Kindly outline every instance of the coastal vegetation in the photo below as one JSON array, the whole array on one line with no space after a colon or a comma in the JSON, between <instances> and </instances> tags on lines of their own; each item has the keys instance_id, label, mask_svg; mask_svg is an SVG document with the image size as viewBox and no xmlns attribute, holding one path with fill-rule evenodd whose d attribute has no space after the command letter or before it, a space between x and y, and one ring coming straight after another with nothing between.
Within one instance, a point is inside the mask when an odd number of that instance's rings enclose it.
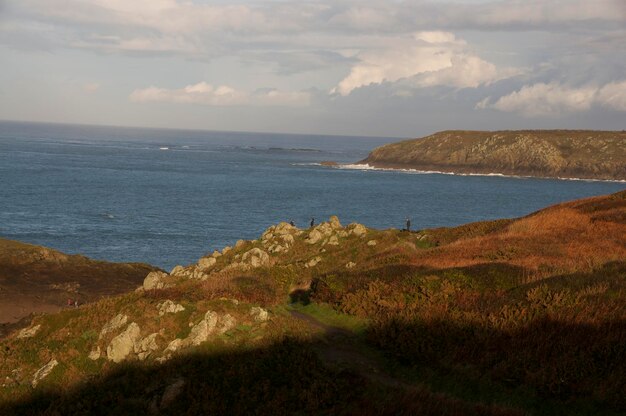
<instances>
[{"instance_id":1,"label":"coastal vegetation","mask_svg":"<svg viewBox=\"0 0 626 416\"><path fill-rule=\"evenodd\" d=\"M626 131L562 130L530 130L506 131L442 131L426 137L388 144L375 149L360 163L380 168L410 169L468 174L498 174L539 177L597 179L606 180L626 180Z\"/></svg>"},{"instance_id":2,"label":"coastal vegetation","mask_svg":"<svg viewBox=\"0 0 626 416\"><path fill-rule=\"evenodd\" d=\"M244 241L202 257L196 264L175 267L170 273L152 270L137 290L52 314L35 316L29 324L0 340L0 414L290 414L561 415L624 414L626 404L626 190L615 194L558 204L521 218L481 222L452 227L412 231L370 229L360 224L342 225L336 217L304 231L283 222L267 229L258 240Z\"/></svg>"}]
</instances>

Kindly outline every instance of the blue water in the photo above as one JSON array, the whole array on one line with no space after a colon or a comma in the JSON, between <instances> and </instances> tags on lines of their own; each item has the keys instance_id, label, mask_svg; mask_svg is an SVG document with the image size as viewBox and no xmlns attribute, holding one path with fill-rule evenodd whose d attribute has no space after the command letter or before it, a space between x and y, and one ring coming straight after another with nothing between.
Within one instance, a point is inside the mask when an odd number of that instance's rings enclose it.
<instances>
[{"instance_id":1,"label":"blue water","mask_svg":"<svg viewBox=\"0 0 626 416\"><path fill-rule=\"evenodd\" d=\"M314 164L321 161L353 162L364 158L372 148L395 139L161 130L0 122L0 237L48 246L69 253L80 253L94 258L115 261L141 261L167 268L196 261L203 254L243 239L257 239L265 228L280 221L293 219L300 226L306 225L312 215L321 221L336 213L344 224L355 221L377 228L401 227L406 216L410 217L415 228L455 225L472 221L524 215L557 202L623 190L626 186L622 183L427 174L333 169Z\"/></svg>"}]
</instances>

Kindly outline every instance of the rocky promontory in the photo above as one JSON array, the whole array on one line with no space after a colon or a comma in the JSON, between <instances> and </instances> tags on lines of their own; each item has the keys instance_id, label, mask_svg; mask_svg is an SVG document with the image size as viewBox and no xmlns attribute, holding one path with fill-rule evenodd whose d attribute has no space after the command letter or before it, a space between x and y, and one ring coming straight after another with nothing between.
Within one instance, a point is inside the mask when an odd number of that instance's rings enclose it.
<instances>
[{"instance_id":1,"label":"rocky promontory","mask_svg":"<svg viewBox=\"0 0 626 416\"><path fill-rule=\"evenodd\" d=\"M379 168L409 169L467 174L499 174L521 176L610 180L626 180L626 131L558 130L520 130L518 131L444 131L422 138L403 141L385 145L374 149L367 158L357 163Z\"/></svg>"}]
</instances>

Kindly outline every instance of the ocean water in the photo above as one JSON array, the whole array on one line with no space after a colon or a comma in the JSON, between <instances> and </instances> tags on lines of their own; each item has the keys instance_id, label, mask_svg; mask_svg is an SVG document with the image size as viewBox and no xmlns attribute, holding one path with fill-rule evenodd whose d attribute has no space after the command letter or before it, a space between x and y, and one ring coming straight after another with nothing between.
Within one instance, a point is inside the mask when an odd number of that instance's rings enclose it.
<instances>
[{"instance_id":1,"label":"ocean water","mask_svg":"<svg viewBox=\"0 0 626 416\"><path fill-rule=\"evenodd\" d=\"M573 199L616 192L625 188L625 183L414 173L323 167L318 162L326 160L348 163L363 159L373 147L399 139L167 130L0 122L0 237L48 246L69 253L80 253L94 258L115 261L142 261L168 269L177 264L190 264L209 251L233 244L239 239L255 239L272 224L293 219L298 226L307 226L312 215L318 222L336 214L344 224L356 221L375 228L403 227L405 217L409 216L415 229L459 224L489 219L522 216L549 205Z\"/></svg>"}]
</instances>

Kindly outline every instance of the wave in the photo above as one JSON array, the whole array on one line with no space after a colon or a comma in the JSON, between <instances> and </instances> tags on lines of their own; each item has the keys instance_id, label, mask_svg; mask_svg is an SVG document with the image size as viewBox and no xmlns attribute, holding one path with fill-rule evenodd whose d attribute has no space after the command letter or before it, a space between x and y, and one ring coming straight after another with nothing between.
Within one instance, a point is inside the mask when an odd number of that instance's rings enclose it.
<instances>
[{"instance_id":1,"label":"wave","mask_svg":"<svg viewBox=\"0 0 626 416\"><path fill-rule=\"evenodd\" d=\"M425 170L402 168L383 168L371 166L368 164L342 164L335 166L330 166L339 169L343 169L367 171L385 171L398 172L412 174L434 174L460 176L472 176L495 177L513 178L522 179L552 179L573 181L594 182L626 183L626 180L595 179L587 178L552 177L544 177L521 175L512 175L495 172L489 173L464 173L429 170Z\"/></svg>"}]
</instances>

